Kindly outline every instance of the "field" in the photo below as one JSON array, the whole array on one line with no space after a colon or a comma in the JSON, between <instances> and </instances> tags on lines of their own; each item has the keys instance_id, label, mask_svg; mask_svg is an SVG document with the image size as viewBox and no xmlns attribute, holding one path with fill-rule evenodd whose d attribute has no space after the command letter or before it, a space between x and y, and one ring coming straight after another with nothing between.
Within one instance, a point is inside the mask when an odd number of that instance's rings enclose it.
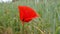
<instances>
[{"instance_id":1,"label":"field","mask_svg":"<svg viewBox=\"0 0 60 34\"><path fill-rule=\"evenodd\" d=\"M60 34L60 0L39 0L39 1L36 1L36 0L19 0L11 3L0 3L0 34ZM40 15L40 17L31 21L30 23L27 23L24 25L24 28L23 27L19 18L19 11L18 11L18 7L19 5L22 5L22 6L29 6L34 9ZM23 30L24 29L24 30Z\"/></svg>"}]
</instances>

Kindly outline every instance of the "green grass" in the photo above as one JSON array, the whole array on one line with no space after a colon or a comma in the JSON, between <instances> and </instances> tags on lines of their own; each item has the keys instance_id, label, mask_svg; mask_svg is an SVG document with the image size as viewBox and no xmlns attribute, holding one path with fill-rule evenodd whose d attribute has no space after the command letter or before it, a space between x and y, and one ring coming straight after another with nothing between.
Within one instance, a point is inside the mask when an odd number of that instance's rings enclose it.
<instances>
[{"instance_id":1,"label":"green grass","mask_svg":"<svg viewBox=\"0 0 60 34\"><path fill-rule=\"evenodd\" d=\"M24 34L60 34L59 31L60 33L60 0L39 0L39 2L37 3L35 3L35 0L26 0L28 1L24 0L20 0L15 2L14 2L7 4L9 3L5 4L7 3L3 3L1 4L0 2L0 34L22 34L23 32L22 27L23 27L19 19L19 17L18 6L21 5L29 6L35 10L40 16L39 18L33 20L29 23L26 23L24 27Z\"/></svg>"}]
</instances>

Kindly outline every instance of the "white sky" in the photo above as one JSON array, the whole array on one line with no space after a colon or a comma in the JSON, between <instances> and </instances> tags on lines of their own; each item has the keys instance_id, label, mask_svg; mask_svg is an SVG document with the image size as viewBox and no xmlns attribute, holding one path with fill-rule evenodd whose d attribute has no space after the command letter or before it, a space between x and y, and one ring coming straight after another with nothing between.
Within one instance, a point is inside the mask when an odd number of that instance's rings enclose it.
<instances>
[{"instance_id":1,"label":"white sky","mask_svg":"<svg viewBox=\"0 0 60 34\"><path fill-rule=\"evenodd\" d=\"M0 2L12 2L12 0L0 0Z\"/></svg>"}]
</instances>

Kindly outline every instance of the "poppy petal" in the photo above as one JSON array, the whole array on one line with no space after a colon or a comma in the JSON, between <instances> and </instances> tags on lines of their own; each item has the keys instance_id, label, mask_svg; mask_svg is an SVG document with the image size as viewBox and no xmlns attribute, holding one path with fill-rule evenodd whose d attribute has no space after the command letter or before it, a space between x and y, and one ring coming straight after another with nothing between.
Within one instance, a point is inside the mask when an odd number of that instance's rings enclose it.
<instances>
[{"instance_id":1,"label":"poppy petal","mask_svg":"<svg viewBox=\"0 0 60 34\"><path fill-rule=\"evenodd\" d=\"M31 8L27 6L18 6L20 15L20 20L24 22L28 22L32 20L34 18L38 17L38 14Z\"/></svg>"}]
</instances>

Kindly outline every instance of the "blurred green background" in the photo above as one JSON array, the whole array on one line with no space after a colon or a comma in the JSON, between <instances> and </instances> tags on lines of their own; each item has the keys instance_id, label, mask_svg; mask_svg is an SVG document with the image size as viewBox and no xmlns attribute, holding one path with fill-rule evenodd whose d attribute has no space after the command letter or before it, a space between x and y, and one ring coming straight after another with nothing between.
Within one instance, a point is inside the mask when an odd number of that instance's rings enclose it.
<instances>
[{"instance_id":1,"label":"blurred green background","mask_svg":"<svg viewBox=\"0 0 60 34\"><path fill-rule=\"evenodd\" d=\"M21 33L28 34L60 34L60 0L17 0L17 1L9 3L0 3L0 34L23 34ZM23 33L22 27L23 27L19 19L19 15L18 8L19 5L25 6L29 6L35 10L40 16L40 18L32 20L31 23L26 23L24 27L24 31ZM34 22L34 20L35 20L35 21Z\"/></svg>"}]
</instances>

